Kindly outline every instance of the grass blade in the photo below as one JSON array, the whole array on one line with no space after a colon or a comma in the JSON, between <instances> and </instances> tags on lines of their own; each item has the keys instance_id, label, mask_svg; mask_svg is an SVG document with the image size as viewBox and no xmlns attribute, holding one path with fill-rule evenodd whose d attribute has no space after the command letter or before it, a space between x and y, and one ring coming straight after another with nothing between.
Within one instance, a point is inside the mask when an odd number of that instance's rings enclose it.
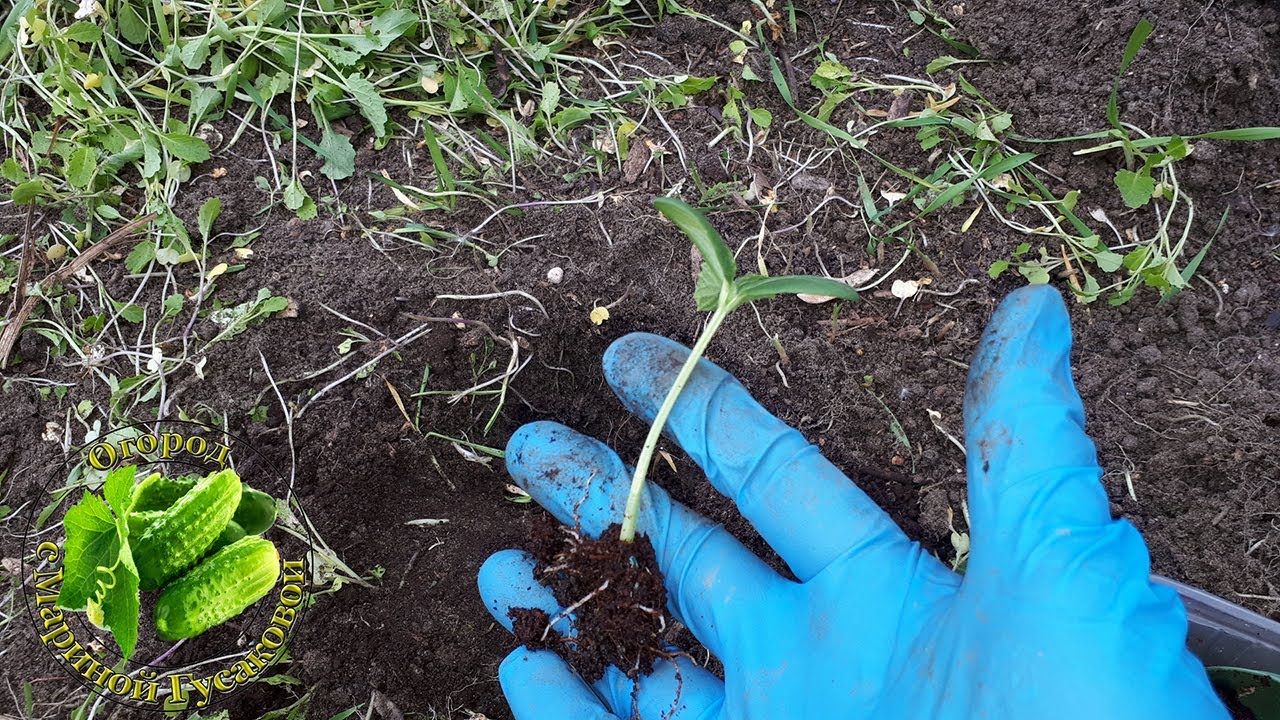
<instances>
[{"instance_id":1,"label":"grass blade","mask_svg":"<svg viewBox=\"0 0 1280 720\"><path fill-rule=\"evenodd\" d=\"M1113 127L1120 129L1118 110L1118 93L1120 82L1124 73L1136 57L1142 46L1155 27L1143 17L1138 23L1131 35L1126 46L1120 67L1113 85L1112 91L1109 98L1106 112L1108 121Z\"/></svg>"}]
</instances>

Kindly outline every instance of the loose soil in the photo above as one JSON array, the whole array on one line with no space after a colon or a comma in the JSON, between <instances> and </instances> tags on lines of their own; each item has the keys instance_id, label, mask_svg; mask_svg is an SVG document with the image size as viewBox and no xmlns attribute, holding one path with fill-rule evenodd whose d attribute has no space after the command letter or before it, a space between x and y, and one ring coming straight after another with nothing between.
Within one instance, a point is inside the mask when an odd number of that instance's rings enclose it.
<instances>
[{"instance_id":1,"label":"loose soil","mask_svg":"<svg viewBox=\"0 0 1280 720\"><path fill-rule=\"evenodd\" d=\"M696 195L660 127L648 139L672 152L627 183L620 166L602 177L548 165L524 167L515 200L580 198L607 189L603 204L531 208L495 219L476 238L494 249L512 246L495 268L471 249L366 240L355 221L364 211L398 204L381 185L358 179L337 188L354 216L301 223L286 216L252 181L271 172L258 137L220 150L182 197L179 212L190 219L207 196L224 199L219 231L263 230L246 269L220 283L226 300L242 301L266 286L297 301L297 317L270 320L209 354L204 379L180 377L171 388L177 407L205 420L224 415L231 429L287 468L289 433L263 370L264 359L290 402L338 377L289 382L335 361L347 322L324 305L396 338L431 316L459 315L515 337L530 362L518 376L494 427L485 433L493 398L422 398L422 429L499 447L521 423L549 417L603 439L627 458L636 457L646 429L610 394L599 360L611 340L640 329L691 343L703 317L693 309L689 244L652 210L652 197L681 182ZM1280 258L1280 212L1280 146L1201 142L1179 171L1183 187L1198 203L1192 238L1204 242L1227 207L1232 213L1190 289L1161 305L1150 291L1121 307L1073 304L1074 372L1103 465L1112 511L1142 529L1155 570L1280 619ZM322 718L378 695L402 710L443 717L508 717L495 667L517 642L490 618L475 589L476 570L494 550L523 545L541 510L509 499L502 462L466 457L444 440L424 438L407 426L388 384L414 415L424 367L430 366L429 389L464 389L478 382L472 368L508 358L481 330L444 324L315 403L292 429L298 460L295 487L321 537L356 571L377 574L370 588L348 586L320 598L302 625L286 672L312 689L310 717ZM708 352L779 416L800 429L926 548L950 558L948 508L960 518L965 459L929 418L959 437L966 364L995 305L1020 281L987 279L986 269L1018 242L1002 225L981 221L962 234L967 208L922 222L933 270L912 256L899 276L934 278L931 288L957 294L905 303L874 295L839 312L784 298L730 318ZM943 10L993 62L965 72L1028 135L1045 137L1098 129L1123 44L1138 17L1150 18L1158 30L1123 82L1121 116L1151 131L1180 132L1274 124L1280 101L1280 9L1262 0L1207 4L1190 0L1045 8L1029 0L992 0ZM35 483L62 454L40 434L83 398L102 402L108 390L48 359L44 340L28 331L15 372L78 383L63 401L39 399L29 385L9 383L0 397L0 466L11 469L5 504L38 501ZM831 34L826 47L861 74L921 74L927 61L951 51L885 5L807 0L796 3L800 36L784 53ZM757 83L748 98L775 113L770 148L708 149L722 100L709 94L667 117L703 183L780 176L792 165L776 156L830 144L793 117L766 83ZM870 253L860 220L829 202L805 230L767 237L764 256L774 274L890 267L900 248ZM723 74L734 70L723 32L686 18L670 18L625 40L618 52L654 71ZM676 470L657 463L653 477L676 498L717 521L772 563L778 559L677 448L668 443ZM1118 157L1071 155L1071 146L1048 146L1043 165L1122 225L1132 223L1111 184ZM796 224L822 201L824 187L857 202L856 167L836 157L782 188L770 228ZM376 154L360 134L360 168L413 182L431 165L423 146ZM28 632L5 658L9 686L59 674ZM236 696L231 716L246 719L294 698L289 685L263 686ZM713 220L733 245L756 238L761 218L745 209L718 213ZM489 210L468 206L420 220L461 233L481 223ZM696 8L735 28L752 15L750 3L712 1ZM788 61L802 107L819 99L805 81L816 63L812 53ZM882 152L910 168L924 163L907 131ZM520 296L470 302L436 297L517 290L537 296L547 314ZM65 683L44 680L33 685L38 703L57 703L71 695ZM13 522L3 526L0 557L17 556ZM599 327L587 320L592 306L610 304L612 317ZM129 287L119 263L102 264L117 289ZM376 338L352 351L367 359L387 347ZM891 419L876 397L893 412L909 447L890 431ZM247 415L259 403L270 410L262 424ZM558 265L565 279L549 284L545 273ZM448 524L406 525L420 518L448 519ZM312 196L334 194L315 182Z\"/></svg>"}]
</instances>

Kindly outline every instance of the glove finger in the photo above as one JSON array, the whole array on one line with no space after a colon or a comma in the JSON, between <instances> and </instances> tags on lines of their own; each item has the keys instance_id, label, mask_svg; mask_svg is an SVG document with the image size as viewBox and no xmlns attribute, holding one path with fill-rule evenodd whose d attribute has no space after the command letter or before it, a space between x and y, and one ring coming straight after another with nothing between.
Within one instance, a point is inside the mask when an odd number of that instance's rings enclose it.
<instances>
[{"instance_id":1,"label":"glove finger","mask_svg":"<svg viewBox=\"0 0 1280 720\"><path fill-rule=\"evenodd\" d=\"M513 628L513 622L508 613L513 608L526 608L543 610L554 619L562 609L550 589L538 582L534 576L535 560L527 553L521 550L509 549L500 551L490 556L482 566L478 574L478 586L486 607L495 620L510 632ZM571 625L568 617L558 621L552 628L563 636L571 636Z\"/></svg>"},{"instance_id":2,"label":"glove finger","mask_svg":"<svg viewBox=\"0 0 1280 720\"><path fill-rule=\"evenodd\" d=\"M683 654L678 655L673 651L673 659L664 659L657 662L652 673L639 679L637 692L635 683L616 667L608 668L603 678L592 686L620 718L638 717L642 720L707 720L718 717L724 700L724 686L721 680Z\"/></svg>"},{"instance_id":3,"label":"glove finger","mask_svg":"<svg viewBox=\"0 0 1280 720\"><path fill-rule=\"evenodd\" d=\"M516 720L562 720L569 718L591 720L618 720L618 716L608 711L595 693L561 658L551 651L531 651L522 646L509 654L499 666L499 681Z\"/></svg>"},{"instance_id":4,"label":"glove finger","mask_svg":"<svg viewBox=\"0 0 1280 720\"><path fill-rule=\"evenodd\" d=\"M608 668L604 676L594 684L593 698L600 709L599 697L621 717L633 717L633 700L643 720L713 718L723 701L723 682L685 657L673 653L674 660L661 660L655 666L654 672L640 679L637 693L633 681L615 667ZM533 558L519 550L505 550L490 556L479 572L479 587L486 606L495 619L510 631L512 623L508 613L512 607L540 608L555 618L561 611L550 590L535 580ZM543 714L538 702L552 702L533 696L555 694L567 688L566 696L578 697L576 685L590 693L583 681L554 653L526 651L522 648L510 654L499 673L504 690L518 718L524 718L517 706L518 700L524 708L539 708L530 718L579 716ZM510 685L521 683L541 688L540 693L508 686L507 664L514 665L510 670ZM568 619L556 623L555 629L565 636L573 633ZM575 700L575 707L590 708L586 703ZM584 717L615 717L588 714Z\"/></svg>"},{"instance_id":5,"label":"glove finger","mask_svg":"<svg viewBox=\"0 0 1280 720\"><path fill-rule=\"evenodd\" d=\"M735 501L740 510L803 582L844 556L855 562L859 550L873 546L889 550L888 557L908 553L911 544L886 514L863 492L820 454L801 434L764 410L735 378L704 358L698 365L668 419L667 430L706 473L713 486ZM640 417L651 423L689 352L676 342L655 335L634 332L612 343L603 360L606 378L624 404Z\"/></svg>"},{"instance_id":6,"label":"glove finger","mask_svg":"<svg viewBox=\"0 0 1280 720\"><path fill-rule=\"evenodd\" d=\"M1060 294L1051 287L1026 287L1011 293L1000 305L984 333L969 373L965 402L966 440L973 550L969 570L983 564L1002 568L1006 577L1022 572L1026 586L1057 586L1084 602L1074 569L1087 568L1103 582L1097 588L1105 605L1115 596L1117 580L1147 583L1148 559L1142 539L1128 523L1112 521L1093 442L1085 432L1083 405L1072 380L1070 364L1071 333L1068 314Z\"/></svg>"},{"instance_id":7,"label":"glove finger","mask_svg":"<svg viewBox=\"0 0 1280 720\"><path fill-rule=\"evenodd\" d=\"M726 662L737 656L732 643L744 637L754 605L752 598L777 596L795 585L784 580L723 529L672 500L660 487L646 484L637 527L651 542L664 575L670 608L704 645ZM556 423L540 422L522 426L509 441L506 459L510 474L521 487L566 525L578 524L590 537L598 537L610 524L621 520L632 475L616 454L605 444Z\"/></svg>"}]
</instances>

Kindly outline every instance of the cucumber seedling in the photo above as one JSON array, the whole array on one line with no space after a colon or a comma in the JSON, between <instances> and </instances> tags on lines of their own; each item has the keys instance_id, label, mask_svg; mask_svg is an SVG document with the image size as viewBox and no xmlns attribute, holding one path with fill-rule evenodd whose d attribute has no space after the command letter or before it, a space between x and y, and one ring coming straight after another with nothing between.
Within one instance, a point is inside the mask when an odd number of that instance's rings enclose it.
<instances>
[{"instance_id":1,"label":"cucumber seedling","mask_svg":"<svg viewBox=\"0 0 1280 720\"><path fill-rule=\"evenodd\" d=\"M624 542L634 542L640 501L659 438L670 414L694 370L721 325L732 312L746 303L775 297L780 294L800 294L823 295L849 300L859 300L859 294L848 285L832 279L812 276L785 276L775 277L753 274L738 276L734 255L720 235L700 211L679 200L659 197L655 202L656 208L685 234L702 256L702 266L693 292L697 309L712 313L664 399L653 421L636 464L621 526L620 539Z\"/></svg>"},{"instance_id":2,"label":"cucumber seedling","mask_svg":"<svg viewBox=\"0 0 1280 720\"><path fill-rule=\"evenodd\" d=\"M533 650L551 649L562 657L589 683L601 678L606 668L613 665L634 679L650 673L656 661L674 657L660 640L668 627L664 611L668 596L651 541L636 534L640 500L660 435L677 400L718 329L734 310L749 302L785 294L813 294L856 300L859 296L850 286L834 280L804 276L771 277L755 275L737 276L734 255L701 212L680 201L666 198L655 201L656 208L685 234L704 258L694 293L697 309L712 313L657 412L637 462L621 526L613 524L598 538L587 537L578 527L560 528L544 517L531 532L529 550L536 563L534 574L565 610L553 617L540 608L514 608L508 613L518 642ZM555 626L572 615L572 639L563 635Z\"/></svg>"}]
</instances>

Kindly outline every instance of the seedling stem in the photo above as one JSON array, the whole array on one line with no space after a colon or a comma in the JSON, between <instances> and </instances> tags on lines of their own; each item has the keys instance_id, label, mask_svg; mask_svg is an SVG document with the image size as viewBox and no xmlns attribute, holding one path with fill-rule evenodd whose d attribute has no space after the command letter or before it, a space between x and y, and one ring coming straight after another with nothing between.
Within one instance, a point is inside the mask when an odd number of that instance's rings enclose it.
<instances>
[{"instance_id":1,"label":"seedling stem","mask_svg":"<svg viewBox=\"0 0 1280 720\"><path fill-rule=\"evenodd\" d=\"M634 471L623 519L621 534L622 541L631 542L635 537L640 501L648 472L662 432L670 413L714 335L732 310L730 306L723 306L713 313L676 377L656 415L647 435Z\"/></svg>"},{"instance_id":2,"label":"seedling stem","mask_svg":"<svg viewBox=\"0 0 1280 720\"><path fill-rule=\"evenodd\" d=\"M655 416L636 464L622 521L620 539L624 542L633 542L636 535L641 497L661 433L677 401L714 336L727 317L741 305L755 300L771 298L780 293L825 295L850 300L859 300L858 294L846 284L827 278L804 276L769 277L751 274L737 277L734 256L719 234L700 212L679 200L661 197L654 203L660 212L679 227L700 252L704 262L693 293L698 309L714 311L672 384Z\"/></svg>"}]
</instances>

